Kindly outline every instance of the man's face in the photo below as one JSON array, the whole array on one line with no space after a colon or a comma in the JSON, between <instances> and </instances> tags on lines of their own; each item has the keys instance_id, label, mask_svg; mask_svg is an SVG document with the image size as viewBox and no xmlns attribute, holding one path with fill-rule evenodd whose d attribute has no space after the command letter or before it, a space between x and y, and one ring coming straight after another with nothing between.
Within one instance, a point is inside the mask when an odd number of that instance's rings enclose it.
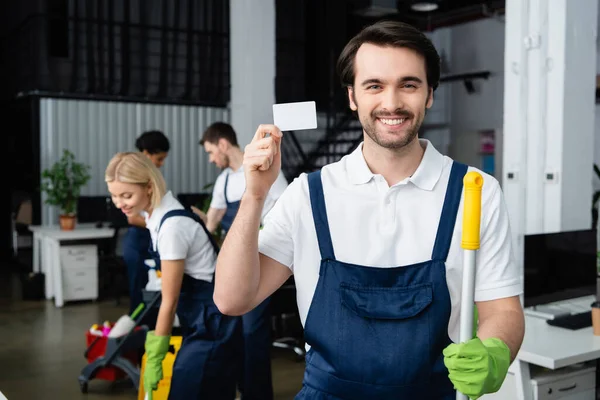
<instances>
[{"instance_id":1,"label":"man's face","mask_svg":"<svg viewBox=\"0 0 600 400\"><path fill-rule=\"evenodd\" d=\"M206 142L204 144L204 148L206 152L209 156L209 162L214 163L219 169L224 169L229 167L229 158L226 153L227 149L227 141L221 138L217 144Z\"/></svg>"},{"instance_id":2,"label":"man's face","mask_svg":"<svg viewBox=\"0 0 600 400\"><path fill-rule=\"evenodd\" d=\"M369 140L382 147L390 149L401 149L416 139L426 111L433 103L433 91L428 88L424 58L412 49L392 47L382 47L367 43L359 48L355 60L355 79L354 86L348 89L350 108L357 112L364 131L366 135L365 140Z\"/></svg>"}]
</instances>

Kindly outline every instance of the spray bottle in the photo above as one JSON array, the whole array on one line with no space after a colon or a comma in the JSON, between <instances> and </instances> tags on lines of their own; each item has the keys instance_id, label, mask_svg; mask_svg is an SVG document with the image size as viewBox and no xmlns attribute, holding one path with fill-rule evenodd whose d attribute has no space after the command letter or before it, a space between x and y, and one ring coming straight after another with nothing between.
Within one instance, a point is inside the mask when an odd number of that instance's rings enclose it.
<instances>
[{"instance_id":1,"label":"spray bottle","mask_svg":"<svg viewBox=\"0 0 600 400\"><path fill-rule=\"evenodd\" d=\"M98 324L93 324L91 328L90 327L90 332L92 335L99 336L103 336L103 333Z\"/></svg>"},{"instance_id":2,"label":"spray bottle","mask_svg":"<svg viewBox=\"0 0 600 400\"><path fill-rule=\"evenodd\" d=\"M104 321L102 328L102 332L103 336L108 336L108 335L110 332L112 327L109 321Z\"/></svg>"},{"instance_id":3,"label":"spray bottle","mask_svg":"<svg viewBox=\"0 0 600 400\"><path fill-rule=\"evenodd\" d=\"M152 259L148 259L144 261L144 262L148 268L148 282L145 289L149 291L161 291L161 281L159 276L159 272L156 268L156 262Z\"/></svg>"}]
</instances>

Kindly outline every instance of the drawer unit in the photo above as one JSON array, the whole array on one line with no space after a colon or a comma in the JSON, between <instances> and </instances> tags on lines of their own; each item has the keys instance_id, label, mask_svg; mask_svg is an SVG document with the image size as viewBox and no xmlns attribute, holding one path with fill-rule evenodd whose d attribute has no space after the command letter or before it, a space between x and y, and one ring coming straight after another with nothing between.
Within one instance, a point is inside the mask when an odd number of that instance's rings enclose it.
<instances>
[{"instance_id":1,"label":"drawer unit","mask_svg":"<svg viewBox=\"0 0 600 400\"><path fill-rule=\"evenodd\" d=\"M589 367L578 369L566 368L548 372L534 377L531 379L534 395L534 399L543 400L565 399L582 400L595 400L595 376L596 372L594 367Z\"/></svg>"},{"instance_id":2,"label":"drawer unit","mask_svg":"<svg viewBox=\"0 0 600 400\"><path fill-rule=\"evenodd\" d=\"M92 268L97 269L98 261L98 251L96 245L72 245L68 246L60 246L60 254L61 266L63 269L76 268Z\"/></svg>"},{"instance_id":3,"label":"drawer unit","mask_svg":"<svg viewBox=\"0 0 600 400\"><path fill-rule=\"evenodd\" d=\"M64 301L83 300L94 300L98 298L98 259L97 246L93 245L76 245L72 246L61 246L60 251L62 281L63 297Z\"/></svg>"},{"instance_id":4,"label":"drawer unit","mask_svg":"<svg viewBox=\"0 0 600 400\"><path fill-rule=\"evenodd\" d=\"M531 372L532 377L527 389L534 394L532 400L595 400L596 370L593 363L586 363L554 370L545 370L532 365ZM500 390L496 393L482 396L481 400L505 400L517 398L517 381L514 374L510 369L505 381Z\"/></svg>"},{"instance_id":5,"label":"drawer unit","mask_svg":"<svg viewBox=\"0 0 600 400\"><path fill-rule=\"evenodd\" d=\"M63 296L65 300L73 300L96 299L98 298L98 278L97 269L87 268L71 268L62 270L63 288Z\"/></svg>"}]
</instances>

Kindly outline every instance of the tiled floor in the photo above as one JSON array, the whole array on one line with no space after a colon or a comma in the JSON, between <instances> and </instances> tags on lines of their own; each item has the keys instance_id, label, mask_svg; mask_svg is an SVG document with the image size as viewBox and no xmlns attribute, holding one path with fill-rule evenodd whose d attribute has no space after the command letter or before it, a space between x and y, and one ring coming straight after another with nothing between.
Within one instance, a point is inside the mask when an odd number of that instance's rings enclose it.
<instances>
[{"instance_id":1,"label":"tiled floor","mask_svg":"<svg viewBox=\"0 0 600 400\"><path fill-rule=\"evenodd\" d=\"M97 380L90 381L89 393L85 395L81 393L77 378L86 363L83 355L86 348L85 332L92 324L106 320L115 320L127 311L126 303L117 307L114 301L73 303L69 303L62 309L56 309L51 301L22 301L14 289L18 284L18 280L13 276L4 276L0 281L0 390L8 400L49 399L85 399L89 400L114 399L137 399L137 391L128 383L112 385L108 382ZM292 399L300 388L304 366L303 362L297 362L292 351L273 349L273 381L277 400Z\"/></svg>"}]
</instances>

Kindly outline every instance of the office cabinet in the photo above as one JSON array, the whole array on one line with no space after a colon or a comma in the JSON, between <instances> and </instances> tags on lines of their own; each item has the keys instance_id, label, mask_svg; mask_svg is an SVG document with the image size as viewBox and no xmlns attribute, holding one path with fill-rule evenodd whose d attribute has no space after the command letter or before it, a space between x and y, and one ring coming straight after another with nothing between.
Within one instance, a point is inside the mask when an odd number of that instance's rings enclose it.
<instances>
[{"instance_id":1,"label":"office cabinet","mask_svg":"<svg viewBox=\"0 0 600 400\"><path fill-rule=\"evenodd\" d=\"M532 369L531 385L529 387L533 394L532 400L595 400L596 370L594 364L582 364L555 370L547 370L539 368ZM509 371L505 381L500 390L496 393L483 396L480 400L504 400L517 398L516 383L515 375Z\"/></svg>"},{"instance_id":2,"label":"office cabinet","mask_svg":"<svg viewBox=\"0 0 600 400\"><path fill-rule=\"evenodd\" d=\"M96 245L73 245L69 246L60 246L60 258L62 281L63 297L64 301L83 300L94 300L98 298L98 254Z\"/></svg>"},{"instance_id":3,"label":"office cabinet","mask_svg":"<svg viewBox=\"0 0 600 400\"><path fill-rule=\"evenodd\" d=\"M567 400L595 400L595 367L591 366L584 368L566 368L552 371L548 371L532 377L531 381L533 388L534 399L543 400L552 400L556 399Z\"/></svg>"}]
</instances>

